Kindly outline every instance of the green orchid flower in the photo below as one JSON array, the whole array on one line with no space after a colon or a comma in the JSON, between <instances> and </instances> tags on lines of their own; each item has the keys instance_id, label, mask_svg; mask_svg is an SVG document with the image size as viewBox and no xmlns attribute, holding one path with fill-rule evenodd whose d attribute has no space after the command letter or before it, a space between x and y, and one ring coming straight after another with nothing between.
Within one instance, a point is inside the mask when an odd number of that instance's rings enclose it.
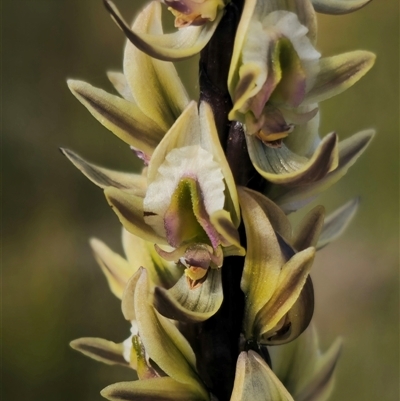
<instances>
[{"instance_id":1,"label":"green orchid flower","mask_svg":"<svg viewBox=\"0 0 400 401\"><path fill-rule=\"evenodd\" d=\"M198 112L196 102L191 102L155 150L148 166L147 177L148 186L144 197L139 197L122 188L108 187L105 192L108 201L127 230L149 241L153 240L157 251L164 259L178 263L185 267L185 273L175 286L168 290L159 286L155 292L155 304L158 310L168 317L180 320L201 321L208 318L217 311L222 302L221 268L224 256L245 254L240 244L237 229L240 222L239 206L235 184L218 138L211 109L206 103L202 103Z\"/></svg>"},{"instance_id":2,"label":"green orchid flower","mask_svg":"<svg viewBox=\"0 0 400 401\"><path fill-rule=\"evenodd\" d=\"M182 60L193 56L197 54L204 48L211 38L215 31L223 15L223 1L211 0L207 0L196 2L195 0L182 2L169 1L167 4L177 10L182 3L189 8L195 10L193 13L184 17L185 11L181 14L177 15L177 25L190 24L192 18L196 19L196 13L201 13L198 21L209 20L198 26L193 24L177 31L172 33L164 34L161 23L161 6L158 1L154 1L147 5L145 9L139 14L138 19L147 18L153 22L154 28L148 32L142 32L134 27L131 29L122 16L115 5L109 0L104 0L104 4L114 20L129 40L139 49L145 53L156 59L167 61L173 61Z\"/></svg>"},{"instance_id":3,"label":"green orchid flower","mask_svg":"<svg viewBox=\"0 0 400 401\"><path fill-rule=\"evenodd\" d=\"M226 2L223 0L165 0L163 1L169 8L169 9L175 17L175 27L182 28L191 25L202 25L209 21L213 21L217 18L218 11L224 8Z\"/></svg>"},{"instance_id":4,"label":"green orchid flower","mask_svg":"<svg viewBox=\"0 0 400 401\"><path fill-rule=\"evenodd\" d=\"M240 288L245 294L244 338L249 345L254 344L261 350L266 345L276 345L290 342L297 338L308 326L312 318L314 306L314 295L312 282L309 273L317 249L323 248L342 234L357 211L359 198L348 202L325 218L325 209L321 206L314 207L302 220L294 230L284 212L273 202L261 194L246 188L239 188L239 194L248 245Z\"/></svg>"},{"instance_id":5,"label":"green orchid flower","mask_svg":"<svg viewBox=\"0 0 400 401\"><path fill-rule=\"evenodd\" d=\"M313 315L314 303L313 285L309 274L316 250L323 248L342 234L357 211L359 199L352 200L325 217L325 209L321 206L314 207L302 220L294 230L283 210L272 201L259 193L245 188L239 188L239 195L248 244L241 284L241 288L246 297L244 325L244 338L249 343L255 343L259 346L283 344L294 340L307 328Z\"/></svg>"},{"instance_id":6,"label":"green orchid flower","mask_svg":"<svg viewBox=\"0 0 400 401\"><path fill-rule=\"evenodd\" d=\"M309 276L311 266L315 255L318 238L324 223L324 208L320 206L313 209L304 218L298 227L293 231L290 223L280 208L263 195L245 188L240 188L239 193L248 244L241 284L241 288L245 295L245 311L243 327L245 340L261 348L266 345L275 345L289 342L296 338L307 328L313 314L314 298L312 282Z\"/></svg>"},{"instance_id":7,"label":"green orchid flower","mask_svg":"<svg viewBox=\"0 0 400 401\"><path fill-rule=\"evenodd\" d=\"M244 124L250 157L257 171L270 182L294 187L318 181L338 167L339 159L339 148L336 134L332 133L321 140L318 131L319 120L318 103L342 92L356 82L372 67L375 57L371 52L358 51L321 59L314 47L316 32L315 12L310 1L290 2L281 1L273 2L249 0L245 4L235 41L234 50L229 73L228 86L234 104L228 119L240 121Z\"/></svg>"},{"instance_id":8,"label":"green orchid flower","mask_svg":"<svg viewBox=\"0 0 400 401\"><path fill-rule=\"evenodd\" d=\"M244 255L245 251L240 244L237 228L240 222L239 202L233 177L219 141L211 109L206 103L201 103L199 111L195 102L191 102L164 137L153 152L148 166L141 175L117 172L102 168L90 163L68 150L63 150L64 154L91 180L104 190L107 200L128 232L144 241L153 244L159 255L167 261L181 264L185 269L185 273L172 288L160 283L156 291L156 306L164 315L175 319L201 321L207 319L219 309L223 297L220 267L222 266L224 256L237 255Z\"/></svg>"}]
</instances>

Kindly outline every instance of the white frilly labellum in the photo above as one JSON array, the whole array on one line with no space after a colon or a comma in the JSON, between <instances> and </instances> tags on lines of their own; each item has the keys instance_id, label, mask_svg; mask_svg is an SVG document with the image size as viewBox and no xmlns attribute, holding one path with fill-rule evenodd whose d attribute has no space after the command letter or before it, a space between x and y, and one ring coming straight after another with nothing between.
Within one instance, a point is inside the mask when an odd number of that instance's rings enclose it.
<instances>
[{"instance_id":1,"label":"white frilly labellum","mask_svg":"<svg viewBox=\"0 0 400 401\"><path fill-rule=\"evenodd\" d=\"M154 181L149 185L144 202L145 221L148 225L152 226L156 233L165 237L164 216L171 203L171 199L181 179L186 178L191 178L198 182L200 188L203 202L208 215L212 215L215 212L223 209L225 201L224 189L225 190L224 178L219 164L213 159L213 155L198 145L193 145L180 148L176 148L169 152L163 163L159 168L158 173Z\"/></svg>"},{"instance_id":2,"label":"white frilly labellum","mask_svg":"<svg viewBox=\"0 0 400 401\"><path fill-rule=\"evenodd\" d=\"M321 55L313 46L307 36L308 28L301 24L296 14L288 11L278 10L265 15L265 10L257 10L260 12L255 12L249 25L242 52L242 62L243 66L250 65L258 65L258 76L254 90L249 93L249 97L255 96L262 87L268 76L268 60L270 56L270 47L275 40L280 37L285 37L290 40L305 69L307 77L307 87L311 86L318 69L318 61Z\"/></svg>"},{"instance_id":3,"label":"white frilly labellum","mask_svg":"<svg viewBox=\"0 0 400 401\"><path fill-rule=\"evenodd\" d=\"M304 25L302 25L298 19L297 15L291 12L281 10L270 13L261 20L264 29L269 29L273 27L275 30L290 40L299 57L303 61L311 61L320 59L320 54L313 46L307 36L308 30Z\"/></svg>"}]
</instances>

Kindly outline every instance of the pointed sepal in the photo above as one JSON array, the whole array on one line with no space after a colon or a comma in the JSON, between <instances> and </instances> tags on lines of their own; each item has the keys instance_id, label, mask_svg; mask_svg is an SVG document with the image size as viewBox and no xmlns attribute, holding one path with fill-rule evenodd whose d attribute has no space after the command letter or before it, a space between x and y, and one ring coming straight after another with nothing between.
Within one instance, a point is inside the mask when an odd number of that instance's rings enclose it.
<instances>
[{"instance_id":1,"label":"pointed sepal","mask_svg":"<svg viewBox=\"0 0 400 401\"><path fill-rule=\"evenodd\" d=\"M303 207L316 198L322 192L334 184L347 173L349 169L357 160L366 149L374 136L375 130L364 130L340 142L339 147L339 163L337 168L328 174L321 180L306 186L297 188L292 188L273 198L274 201L287 213L293 212Z\"/></svg>"},{"instance_id":2,"label":"pointed sepal","mask_svg":"<svg viewBox=\"0 0 400 401\"><path fill-rule=\"evenodd\" d=\"M119 344L99 338L92 338L88 337L86 338L82 338L71 341L70 346L74 349L95 360L101 362L111 365L120 365L124 366L129 367L129 364L124 357L124 351L122 342Z\"/></svg>"},{"instance_id":3,"label":"pointed sepal","mask_svg":"<svg viewBox=\"0 0 400 401\"><path fill-rule=\"evenodd\" d=\"M230 401L294 401L292 397L267 364L258 354L253 351L240 353L237 363L234 386Z\"/></svg>"},{"instance_id":4,"label":"pointed sepal","mask_svg":"<svg viewBox=\"0 0 400 401\"><path fill-rule=\"evenodd\" d=\"M338 164L338 139L337 134L333 133L328 135L322 140L312 156L309 159L303 156L300 156L291 151L285 144L278 148L271 147L264 144L261 140L254 136L245 135L251 160L257 171L267 180L275 184L290 186L301 186L317 182L323 178L330 172L336 168Z\"/></svg>"},{"instance_id":5,"label":"pointed sepal","mask_svg":"<svg viewBox=\"0 0 400 401\"><path fill-rule=\"evenodd\" d=\"M105 398L111 401L135 401L139 400L144 401L208 401L209 397L205 395L201 397L192 386L180 383L169 377L160 377L158 378L128 382L123 382L112 384L101 391L101 395Z\"/></svg>"},{"instance_id":6,"label":"pointed sepal","mask_svg":"<svg viewBox=\"0 0 400 401\"><path fill-rule=\"evenodd\" d=\"M245 295L245 312L243 325L246 339L252 338L256 316L268 300L272 297L279 279L281 268L285 262L285 258L282 252L275 232L267 216L256 200L252 196L250 191L244 188L239 188L239 195L242 208L242 214L245 227L248 246L241 283L241 288Z\"/></svg>"},{"instance_id":7,"label":"pointed sepal","mask_svg":"<svg viewBox=\"0 0 400 401\"><path fill-rule=\"evenodd\" d=\"M372 0L311 0L312 3L316 11L320 13L337 15L350 13L356 11L361 8L368 4Z\"/></svg>"},{"instance_id":8,"label":"pointed sepal","mask_svg":"<svg viewBox=\"0 0 400 401\"><path fill-rule=\"evenodd\" d=\"M71 91L74 95L89 111L100 123L115 134L119 138L136 149L139 149L147 155L151 155L154 149L160 141L165 133L165 129L157 124L142 111L135 103L128 101L115 95L110 94L85 82L73 80L68 80L68 85Z\"/></svg>"},{"instance_id":9,"label":"pointed sepal","mask_svg":"<svg viewBox=\"0 0 400 401\"><path fill-rule=\"evenodd\" d=\"M152 228L144 222L143 198L123 191L114 187L107 187L104 191L107 201L117 215L123 226L131 233L147 241L160 244L166 244L166 240L162 237L156 234Z\"/></svg>"},{"instance_id":10,"label":"pointed sepal","mask_svg":"<svg viewBox=\"0 0 400 401\"><path fill-rule=\"evenodd\" d=\"M200 26L190 26L172 33L166 34L153 34L143 33L131 30L115 5L109 0L104 0L104 4L116 23L130 41L139 49L150 56L160 60L169 61L176 61L185 59L193 56L199 53L206 45L211 38L217 27L223 15L223 11L219 12L214 21L208 22ZM144 13L158 14L161 6L158 2L153 1L141 12Z\"/></svg>"},{"instance_id":11,"label":"pointed sepal","mask_svg":"<svg viewBox=\"0 0 400 401\"><path fill-rule=\"evenodd\" d=\"M60 148L61 151L71 162L77 168L91 181L96 185L103 189L109 186L112 186L132 193L144 197L147 186L147 181L145 176L141 174L128 173L107 169L88 162L77 154L68 149Z\"/></svg>"},{"instance_id":12,"label":"pointed sepal","mask_svg":"<svg viewBox=\"0 0 400 401\"><path fill-rule=\"evenodd\" d=\"M319 71L315 78L315 81L311 89L307 94L303 103L304 105L317 103L323 101L339 94L352 86L359 80L371 69L374 64L376 57L372 52L358 50L326 58L322 58L319 63Z\"/></svg>"},{"instance_id":13,"label":"pointed sepal","mask_svg":"<svg viewBox=\"0 0 400 401\"><path fill-rule=\"evenodd\" d=\"M282 321L298 299L303 289L310 271L315 254L315 248L311 247L296 254L282 267L276 287L272 296L258 313L255 322L255 327L256 337L260 338L262 344L264 338L266 342L272 337L278 333L281 328L279 325Z\"/></svg>"},{"instance_id":14,"label":"pointed sepal","mask_svg":"<svg viewBox=\"0 0 400 401\"><path fill-rule=\"evenodd\" d=\"M360 198L355 198L342 206L327 216L324 222L320 236L317 245L317 249L321 249L333 241L340 237L347 228L357 211L360 203Z\"/></svg>"},{"instance_id":15,"label":"pointed sepal","mask_svg":"<svg viewBox=\"0 0 400 401\"><path fill-rule=\"evenodd\" d=\"M112 292L117 298L121 299L124 289L130 278L140 266L135 267L131 265L122 257L118 254L114 252L100 240L92 238L90 242L95 258L107 279L110 288Z\"/></svg>"}]
</instances>

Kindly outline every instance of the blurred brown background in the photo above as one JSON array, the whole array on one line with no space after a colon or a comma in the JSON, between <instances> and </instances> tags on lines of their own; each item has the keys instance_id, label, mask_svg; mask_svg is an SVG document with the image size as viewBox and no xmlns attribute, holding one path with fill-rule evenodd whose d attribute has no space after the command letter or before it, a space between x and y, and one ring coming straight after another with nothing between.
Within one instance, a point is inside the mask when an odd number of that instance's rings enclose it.
<instances>
[{"instance_id":1,"label":"blurred brown background","mask_svg":"<svg viewBox=\"0 0 400 401\"><path fill-rule=\"evenodd\" d=\"M59 145L71 148L91 160L112 168L135 169L139 165L127 147L99 124L69 92L65 82L66 78L78 78L112 91L104 73L107 69L120 69L124 38L104 9L100 0L3 0L2 91L3 137L3 188L2 339L3 400L45 401L100 400L99 390L116 381L129 380L131 373L121 368L108 367L85 358L68 348L68 341L83 336L97 336L119 341L127 337L129 328L121 316L118 300L112 296L88 246L88 237L97 236L117 250L121 250L119 222L104 201L102 192L81 175L58 151ZM398 250L399 210L399 5L397 0L373 0L369 6L353 14L339 17L320 16L319 48L325 56L360 48L374 51L378 57L375 67L363 80L343 94L323 103L321 135L334 130L343 138L359 130L374 127L379 133L366 153L344 179L319 200L331 211L356 195L363 197L359 212L344 237L319 253L313 272L317 301L315 320L320 332L321 344L325 348L339 335L344 336L345 344L338 368L337 385L332 401L395 401L399 399L399 323ZM118 4L128 19L132 17L142 1L119 0ZM196 83L195 63L193 69L184 81L193 88ZM188 62L178 67L187 72Z\"/></svg>"}]
</instances>

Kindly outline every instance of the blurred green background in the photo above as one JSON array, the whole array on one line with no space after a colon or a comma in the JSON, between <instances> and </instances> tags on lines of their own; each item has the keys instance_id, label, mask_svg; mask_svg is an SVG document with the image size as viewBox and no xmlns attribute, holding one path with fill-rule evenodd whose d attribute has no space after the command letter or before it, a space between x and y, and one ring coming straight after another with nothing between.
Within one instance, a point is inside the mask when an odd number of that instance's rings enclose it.
<instances>
[{"instance_id":1,"label":"blurred green background","mask_svg":"<svg viewBox=\"0 0 400 401\"><path fill-rule=\"evenodd\" d=\"M71 148L88 159L110 167L130 170L138 168L138 163L128 148L98 123L69 92L65 82L66 78L78 78L112 91L104 73L109 69L120 69L124 38L104 9L100 0L3 0L2 39L3 190L2 337L3 400L45 401L102 400L98 392L109 383L130 379L130 371L100 364L85 358L68 348L69 341L82 336L97 336L121 342L128 334L128 325L122 318L118 300L112 296L88 246L88 237L98 236L116 250L121 250L119 222L105 202L102 192L81 175L57 150L61 146ZM332 400L395 401L399 399L399 313L398 260L399 248L399 5L397 0L374 0L369 6L353 14L344 16L319 16L319 50L326 56L355 49L369 49L378 55L375 67L365 78L345 93L323 103L321 135L336 130L342 139L359 130L374 127L378 134L369 149L344 179L320 199L330 211L359 194L362 200L359 212L345 236L319 253L313 270L317 303L315 317L323 348L327 347L339 335L344 337L345 344L338 368L337 387ZM179 71L185 71L185 81L195 97L197 71L192 61L178 64ZM128 19L132 18L142 1L119 0L118 4Z\"/></svg>"}]
</instances>

